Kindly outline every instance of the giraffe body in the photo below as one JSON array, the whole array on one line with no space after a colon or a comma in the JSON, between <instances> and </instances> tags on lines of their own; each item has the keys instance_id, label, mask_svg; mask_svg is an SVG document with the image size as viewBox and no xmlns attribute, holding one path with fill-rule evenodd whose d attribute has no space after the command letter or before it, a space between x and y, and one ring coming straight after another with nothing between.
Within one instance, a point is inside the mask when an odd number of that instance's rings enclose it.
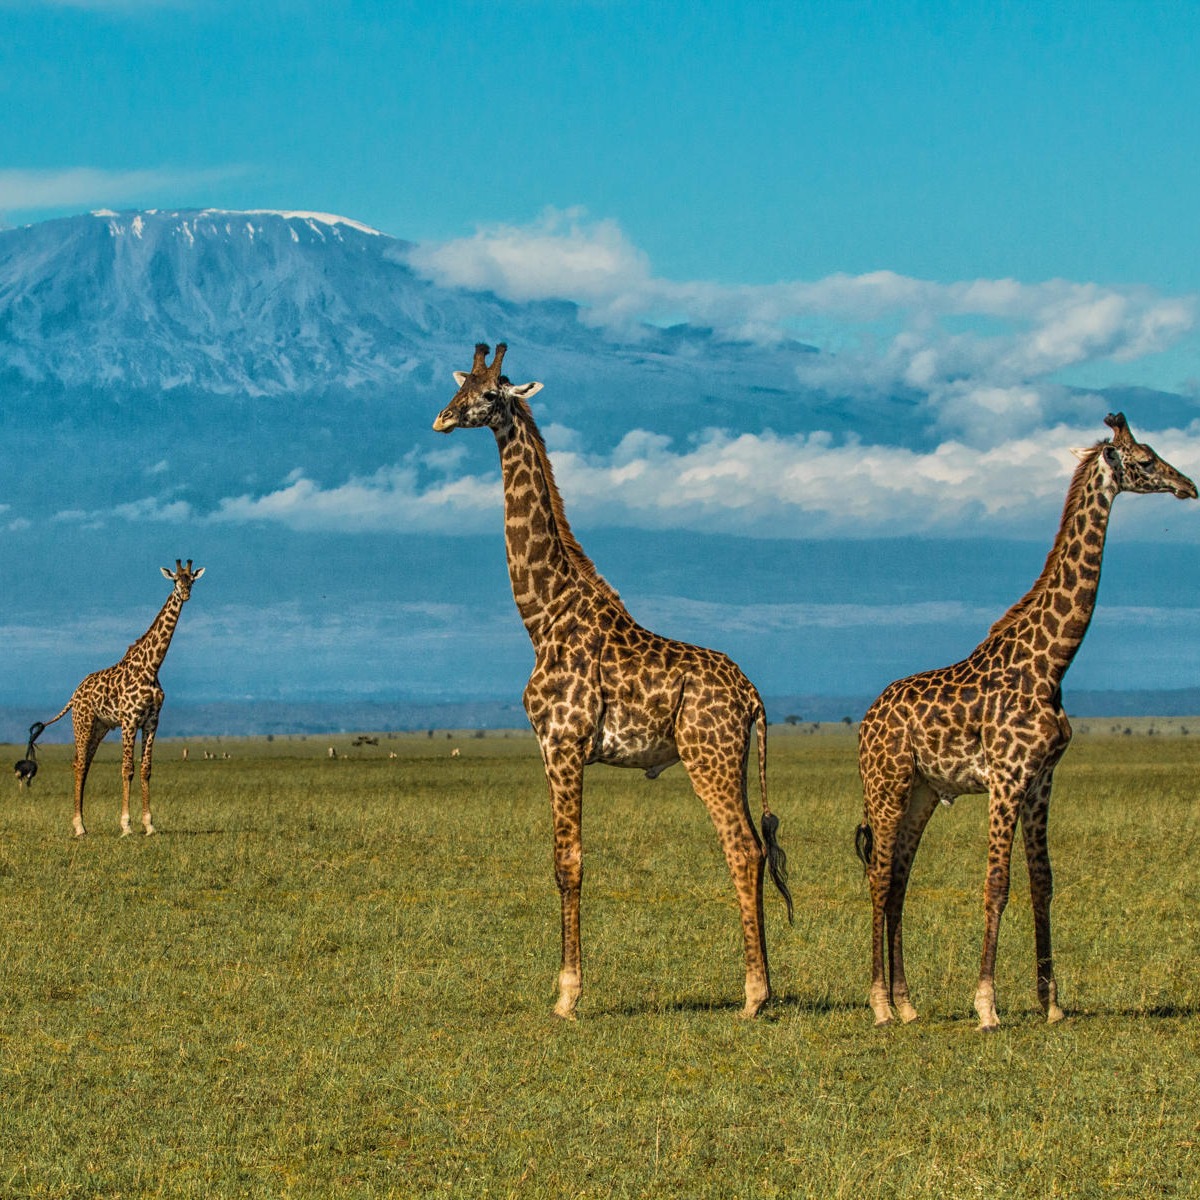
<instances>
[{"instance_id":1,"label":"giraffe body","mask_svg":"<svg viewBox=\"0 0 1200 1200\"><path fill-rule=\"evenodd\" d=\"M873 909L871 1002L877 1025L889 1024L895 1010L905 1022L916 1018L903 965L902 915L909 874L923 831L940 802L948 805L960 794L989 795L989 848L984 894L985 921L983 954L974 1004L983 1030L998 1028L994 975L999 926L1008 895L1011 852L1018 820L1022 826L1035 926L1038 998L1049 1021L1062 1019L1053 967L1050 926L1052 878L1047 841L1047 821L1053 771L1068 746L1072 731L1062 704L1061 682L1088 628L1094 609L1111 506L1119 492L1169 492L1182 499L1196 499L1196 485L1132 436L1122 414L1106 417L1114 437L1082 452L1068 494L1059 531L1042 573L1029 592L995 623L984 641L962 662L901 679L889 685L867 711L859 732L859 766L864 792L864 820L858 831L857 848L867 868ZM885 947L891 976L885 974Z\"/></svg>"},{"instance_id":2,"label":"giraffe body","mask_svg":"<svg viewBox=\"0 0 1200 1200\"><path fill-rule=\"evenodd\" d=\"M579 914L582 873L581 821L584 766L595 763L642 769L650 779L680 760L716 827L738 896L746 957L745 1016L755 1016L771 995L761 900L764 864L785 897L791 915L784 856L775 839L777 820L766 806L766 719L759 693L731 659L718 652L660 637L637 624L570 532L544 444L526 402L542 385L513 385L499 372L505 346L498 346L492 365L486 364L487 347L479 345L471 373L456 372L459 392L434 423L435 431L487 426L493 430L499 448L504 482L506 549L514 598L535 650L535 664L522 699L543 756L553 815L555 873L562 903L562 953L556 1014L572 1019L583 987ZM763 843L755 830L745 792L751 730L757 731L759 780L763 806Z\"/></svg>"},{"instance_id":3,"label":"giraffe body","mask_svg":"<svg viewBox=\"0 0 1200 1200\"><path fill-rule=\"evenodd\" d=\"M154 834L149 798L153 745L164 697L158 676L183 607L190 594L193 582L203 575L205 567L193 571L191 559L184 566L178 559L174 573L165 567L160 569L175 587L147 632L131 645L119 663L86 676L58 715L31 731L31 747L44 728L72 712L75 747L73 764L75 789L74 832L76 837L84 837L83 804L86 781L94 755L103 739L115 728L122 729L122 769L123 791L121 822L122 837L131 833L129 805L138 732L142 738L140 772L144 834Z\"/></svg>"}]
</instances>

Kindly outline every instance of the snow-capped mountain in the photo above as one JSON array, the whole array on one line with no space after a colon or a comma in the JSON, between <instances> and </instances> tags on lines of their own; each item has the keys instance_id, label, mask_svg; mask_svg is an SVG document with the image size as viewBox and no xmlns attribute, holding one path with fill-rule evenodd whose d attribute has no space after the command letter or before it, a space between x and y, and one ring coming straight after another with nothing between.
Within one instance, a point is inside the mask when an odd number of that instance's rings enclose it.
<instances>
[{"instance_id":1,"label":"snow-capped mountain","mask_svg":"<svg viewBox=\"0 0 1200 1200\"><path fill-rule=\"evenodd\" d=\"M464 340L475 327L521 324L505 306L489 299L450 295L419 279L403 260L408 245L346 218L316 213L200 211L91 214L0 232L0 370L31 384L51 383L67 388L123 388L161 392L184 388L218 395L271 396L400 383L419 365L425 338Z\"/></svg>"},{"instance_id":2,"label":"snow-capped mountain","mask_svg":"<svg viewBox=\"0 0 1200 1200\"><path fill-rule=\"evenodd\" d=\"M45 469L24 477L18 486L32 499L50 494L54 479L78 474L81 506L100 505L127 492L129 462L157 465L188 447L193 501L256 487L273 487L297 466L326 481L370 472L399 461L452 391L451 371L468 366L475 341L509 341L511 372L547 383L537 406L542 417L580 431L590 449L610 450L631 427L679 438L708 427L787 431L813 427L841 429L850 414L800 389L793 365L808 349L792 343L768 349L720 341L701 328L645 329L624 344L587 325L583 310L569 301L509 302L488 293L441 287L418 274L408 262L411 245L342 216L297 212L186 211L99 212L0 231L0 407L11 413L37 412L39 420L18 419L6 433L9 448L25 447ZM465 451L484 462L492 452L481 438ZM244 462L227 448L242 441L247 450Z\"/></svg>"}]
</instances>

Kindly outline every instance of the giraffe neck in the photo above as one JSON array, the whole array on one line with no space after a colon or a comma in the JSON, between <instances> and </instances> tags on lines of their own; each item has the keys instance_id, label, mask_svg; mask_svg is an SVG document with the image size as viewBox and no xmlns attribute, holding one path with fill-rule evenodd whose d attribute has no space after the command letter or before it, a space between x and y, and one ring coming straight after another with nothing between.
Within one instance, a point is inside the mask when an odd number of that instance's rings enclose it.
<instances>
[{"instance_id":1,"label":"giraffe neck","mask_svg":"<svg viewBox=\"0 0 1200 1200\"><path fill-rule=\"evenodd\" d=\"M177 590L173 590L162 608L145 634L129 647L123 661L133 671L155 676L165 657L182 610L183 601Z\"/></svg>"},{"instance_id":2,"label":"giraffe neck","mask_svg":"<svg viewBox=\"0 0 1200 1200\"><path fill-rule=\"evenodd\" d=\"M506 552L514 600L531 639L535 640L572 602L581 589L589 588L620 604L618 594L604 581L570 530L542 436L526 403L517 399L510 427L495 432L501 459L505 505Z\"/></svg>"},{"instance_id":3,"label":"giraffe neck","mask_svg":"<svg viewBox=\"0 0 1200 1200\"><path fill-rule=\"evenodd\" d=\"M1004 642L1010 644L1013 658L1036 663L1036 672L1058 688L1088 629L1095 605L1109 518L1118 489L1111 473L1104 469L1100 452L1107 443L1094 446L1075 471L1065 504L1059 530L1042 571L1032 587L992 628L982 647L994 649Z\"/></svg>"}]
</instances>

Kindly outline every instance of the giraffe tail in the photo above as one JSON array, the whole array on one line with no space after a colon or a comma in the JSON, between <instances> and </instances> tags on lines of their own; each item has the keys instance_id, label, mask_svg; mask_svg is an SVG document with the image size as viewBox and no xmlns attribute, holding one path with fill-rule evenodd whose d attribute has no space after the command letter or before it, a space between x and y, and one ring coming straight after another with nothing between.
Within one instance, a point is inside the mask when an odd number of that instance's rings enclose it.
<instances>
[{"instance_id":1,"label":"giraffe tail","mask_svg":"<svg viewBox=\"0 0 1200 1200\"><path fill-rule=\"evenodd\" d=\"M762 830L767 866L773 882L786 902L789 925L793 923L794 909L793 900L788 884L787 856L778 841L779 818L769 810L767 799L766 766L767 740L767 724L765 710L760 703L756 719L759 779L762 804Z\"/></svg>"},{"instance_id":2,"label":"giraffe tail","mask_svg":"<svg viewBox=\"0 0 1200 1200\"><path fill-rule=\"evenodd\" d=\"M855 848L857 856L863 864L865 869L870 869L873 850L873 834L870 824L865 821L857 828L855 836Z\"/></svg>"},{"instance_id":3,"label":"giraffe tail","mask_svg":"<svg viewBox=\"0 0 1200 1200\"><path fill-rule=\"evenodd\" d=\"M48 726L54 724L70 711L74 702L74 693L71 698L61 711L47 722L36 721L30 726L27 750L27 756L31 756L36 742Z\"/></svg>"}]
</instances>

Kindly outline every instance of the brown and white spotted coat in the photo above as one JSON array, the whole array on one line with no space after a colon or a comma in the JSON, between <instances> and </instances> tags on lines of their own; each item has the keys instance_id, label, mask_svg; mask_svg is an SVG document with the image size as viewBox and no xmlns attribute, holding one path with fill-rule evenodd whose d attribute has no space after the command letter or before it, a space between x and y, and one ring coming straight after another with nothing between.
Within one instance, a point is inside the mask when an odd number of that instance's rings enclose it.
<instances>
[{"instance_id":1,"label":"brown and white spotted coat","mask_svg":"<svg viewBox=\"0 0 1200 1200\"><path fill-rule=\"evenodd\" d=\"M759 694L734 662L724 654L660 637L639 626L581 548L568 525L545 446L527 402L542 384L513 385L500 371L506 347L500 343L489 366L486 345L477 345L471 373L454 372L459 391L433 424L436 431L487 426L495 433L502 465L507 556L513 595L535 651L535 665L524 694L524 706L540 744L552 804L555 872L561 896L562 951L556 1014L572 1019L581 993L580 897L582 874L581 816L584 767L594 762L640 769L651 778L680 760L714 823L737 891L744 937L746 968L744 1017L755 1016L770 996L763 914L764 858L792 913L783 856L775 840L776 818L768 811L766 795L766 719ZM751 730L756 728L765 851L754 828L746 797L746 771Z\"/></svg>"},{"instance_id":2,"label":"brown and white spotted coat","mask_svg":"<svg viewBox=\"0 0 1200 1200\"><path fill-rule=\"evenodd\" d=\"M1051 946L1050 919L1052 879L1047 847L1047 822L1053 770L1067 747L1072 731L1062 705L1061 682L1088 628L1095 602L1111 505L1119 492L1168 492L1182 499L1197 498L1194 483L1133 438L1121 413L1105 418L1114 436L1085 451L1071 481L1058 533L1041 574L1028 593L994 624L985 640L964 661L893 682L867 711L859 732L859 764L864 792L864 821L858 832L858 850L867 866L873 911L871 1004L877 1025L891 1022L894 1007L906 1023L917 1016L904 974L901 918L910 870L923 832L938 803L950 804L960 794L985 793L990 796L988 866L984 891L985 925L982 960L974 1004L984 1031L998 1027L994 975L999 926L1008 895L1011 852L1018 818L1022 826L1035 924L1037 994L1049 1021L1061 1020ZM890 983L884 969L885 937L890 965Z\"/></svg>"},{"instance_id":3,"label":"brown and white spotted coat","mask_svg":"<svg viewBox=\"0 0 1200 1200\"><path fill-rule=\"evenodd\" d=\"M161 567L162 574L174 584L171 594L146 633L130 646L119 663L87 676L78 686L65 707L42 728L59 721L69 710L72 714L75 744L74 769L75 792L74 835L84 836L83 809L84 788L92 760L103 738L117 726L122 730L122 765L123 795L121 819L122 837L130 833L129 803L137 735L141 729L142 747L140 770L142 801L142 823L147 836L154 833L149 802L153 744L164 696L158 677L184 604L190 596L192 584L204 574L205 567L194 570L190 559L185 566L177 559L175 572ZM40 728L31 741L41 734Z\"/></svg>"}]
</instances>

